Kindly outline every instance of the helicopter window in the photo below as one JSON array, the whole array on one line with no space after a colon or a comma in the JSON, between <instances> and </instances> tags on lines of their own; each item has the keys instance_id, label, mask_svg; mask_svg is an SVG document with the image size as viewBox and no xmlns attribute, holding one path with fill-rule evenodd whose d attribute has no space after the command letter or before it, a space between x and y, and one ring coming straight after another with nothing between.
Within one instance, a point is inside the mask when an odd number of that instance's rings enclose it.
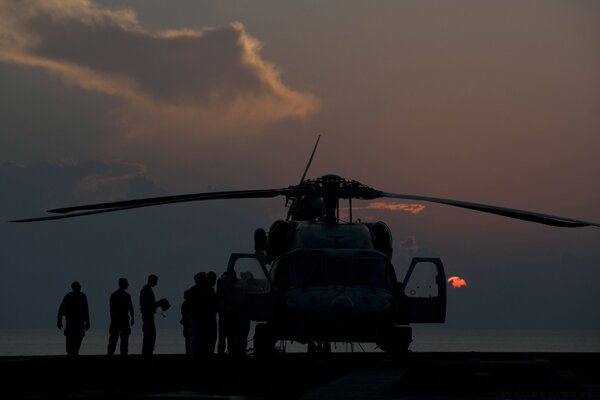
<instances>
[{"instance_id":1,"label":"helicopter window","mask_svg":"<svg viewBox=\"0 0 600 400\"><path fill-rule=\"evenodd\" d=\"M360 286L368 286L376 288L380 288L389 287L386 271L386 264L384 259L373 257L355 257L353 261L354 267L356 271L356 284Z\"/></svg>"},{"instance_id":2,"label":"helicopter window","mask_svg":"<svg viewBox=\"0 0 600 400\"><path fill-rule=\"evenodd\" d=\"M241 293L255 294L256 293L265 293L269 292L270 288L269 284L258 260L254 258L239 258L235 263L234 269L236 274L236 278L233 285L236 292Z\"/></svg>"},{"instance_id":3,"label":"helicopter window","mask_svg":"<svg viewBox=\"0 0 600 400\"><path fill-rule=\"evenodd\" d=\"M285 271L286 279L285 286L292 287L321 286L366 286L380 288L389 287L386 261L380 257L358 256L324 256L320 254L296 254L292 257L288 257L285 263L279 267L279 271Z\"/></svg>"},{"instance_id":4,"label":"helicopter window","mask_svg":"<svg viewBox=\"0 0 600 400\"><path fill-rule=\"evenodd\" d=\"M425 298L438 297L438 286L436 281L437 273L436 265L430 262L420 262L415 267L406 284L404 292L407 297Z\"/></svg>"}]
</instances>

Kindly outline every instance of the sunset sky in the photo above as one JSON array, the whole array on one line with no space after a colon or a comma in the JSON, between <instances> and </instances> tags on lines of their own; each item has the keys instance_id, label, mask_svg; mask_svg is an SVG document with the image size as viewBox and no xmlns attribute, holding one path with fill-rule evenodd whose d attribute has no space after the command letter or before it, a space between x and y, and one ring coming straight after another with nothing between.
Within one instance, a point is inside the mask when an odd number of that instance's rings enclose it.
<instances>
[{"instance_id":1,"label":"sunset sky","mask_svg":"<svg viewBox=\"0 0 600 400\"><path fill-rule=\"evenodd\" d=\"M23 1L0 0L0 216L5 220L42 215L47 208L144 196L233 189L278 188L298 183L318 134L322 135L308 178L333 172L384 191L458 199L600 222L600 3L593 1L300 1L247 1L69 0ZM74 279L80 281L91 302L92 324L106 324L108 298L122 275L128 277L134 300L149 273L158 274L157 296L169 298L174 307L164 326L177 326L178 305L195 272L210 269L223 272L230 252L252 252L253 231L285 215L284 199L174 205L63 221L1 226L0 328L53 326L58 305ZM355 217L388 222L394 235L394 263L400 276L414 255L441 256L449 276L461 276L469 286L448 292L448 322L449 326L496 327L600 328L600 228L559 229L430 203L358 202Z\"/></svg>"}]
</instances>

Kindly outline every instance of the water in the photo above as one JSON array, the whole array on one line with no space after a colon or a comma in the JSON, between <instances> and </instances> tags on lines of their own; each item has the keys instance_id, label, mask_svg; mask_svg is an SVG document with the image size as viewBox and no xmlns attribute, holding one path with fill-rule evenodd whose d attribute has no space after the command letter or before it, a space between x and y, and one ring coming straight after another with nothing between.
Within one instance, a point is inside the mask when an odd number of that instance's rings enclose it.
<instances>
[{"instance_id":1,"label":"water","mask_svg":"<svg viewBox=\"0 0 600 400\"><path fill-rule=\"evenodd\" d=\"M532 329L525 330L507 329L479 329L473 330L453 328L441 326L413 326L413 342L410 347L412 351L426 352L430 351L443 352L600 352L600 330L554 330ZM0 330L0 356L65 355L65 339L61 331L54 329L8 329ZM180 329L160 329L158 333L155 354L182 354L184 350L184 340ZM108 329L91 329L84 338L80 353L86 355L105 355L108 338ZM379 351L374 344L356 344L337 343L332 345L334 352L357 351ZM130 338L130 354L140 354L142 339L141 331L134 329ZM286 352L304 352L307 346L301 344L286 342ZM249 347L253 346L250 340Z\"/></svg>"}]
</instances>

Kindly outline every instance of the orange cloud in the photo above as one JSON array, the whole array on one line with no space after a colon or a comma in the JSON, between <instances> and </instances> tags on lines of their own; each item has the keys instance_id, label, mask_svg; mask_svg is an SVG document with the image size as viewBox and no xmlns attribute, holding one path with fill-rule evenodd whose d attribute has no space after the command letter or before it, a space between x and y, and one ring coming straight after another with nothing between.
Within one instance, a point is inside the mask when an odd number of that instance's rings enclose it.
<instances>
[{"instance_id":1,"label":"orange cloud","mask_svg":"<svg viewBox=\"0 0 600 400\"><path fill-rule=\"evenodd\" d=\"M448 278L448 282L451 283L454 288L458 288L467 287L467 283L464 279L457 276L450 276L452 277Z\"/></svg>"},{"instance_id":2,"label":"orange cloud","mask_svg":"<svg viewBox=\"0 0 600 400\"><path fill-rule=\"evenodd\" d=\"M409 204L393 202L388 202L379 201L375 202L372 202L364 208L369 209L373 209L395 211L402 211L417 215L419 213L425 209L425 206L421 204Z\"/></svg>"},{"instance_id":3,"label":"orange cloud","mask_svg":"<svg viewBox=\"0 0 600 400\"><path fill-rule=\"evenodd\" d=\"M95 4L88 0L70 0L20 1L0 0L0 61L41 69L60 77L68 84L75 85L85 90L115 97L122 101L121 114L122 125L130 136L152 135L159 136L168 132L169 140L175 140L177 136L184 143L195 137L251 130L287 118L303 118L314 114L318 107L318 99L312 94L291 89L284 84L276 65L261 58L261 43L248 34L241 23L236 22L224 27L214 28L150 31L140 24L133 10L111 10Z\"/></svg>"}]
</instances>

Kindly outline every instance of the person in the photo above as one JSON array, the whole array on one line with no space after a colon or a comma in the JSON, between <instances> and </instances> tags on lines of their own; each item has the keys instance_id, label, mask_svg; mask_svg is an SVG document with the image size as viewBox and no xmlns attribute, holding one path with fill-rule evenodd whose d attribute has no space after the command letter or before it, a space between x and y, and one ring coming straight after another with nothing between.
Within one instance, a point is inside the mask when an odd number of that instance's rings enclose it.
<instances>
[{"instance_id":1,"label":"person","mask_svg":"<svg viewBox=\"0 0 600 400\"><path fill-rule=\"evenodd\" d=\"M185 344L185 352L187 356L191 356L191 315L190 304L188 300L184 299L181 306L181 313L182 319L181 317L180 323L183 328L183 333Z\"/></svg>"},{"instance_id":2,"label":"person","mask_svg":"<svg viewBox=\"0 0 600 400\"><path fill-rule=\"evenodd\" d=\"M66 351L69 356L78 356L82 341L86 331L90 329L90 322L87 298L85 294L81 291L81 284L76 281L71 284L72 291L65 295L59 307L57 318L57 326L59 330L63 330L63 315L66 320L66 325L64 329L64 334L66 337Z\"/></svg>"},{"instance_id":3,"label":"person","mask_svg":"<svg viewBox=\"0 0 600 400\"><path fill-rule=\"evenodd\" d=\"M140 309L142 317L142 330L143 334L142 355L147 356L151 356L155 348L156 334L156 329L154 316L158 307L167 303L165 298L157 302L152 288L156 286L159 278L154 274L148 275L147 283L140 292Z\"/></svg>"},{"instance_id":4,"label":"person","mask_svg":"<svg viewBox=\"0 0 600 400\"><path fill-rule=\"evenodd\" d=\"M207 304L205 312L205 321L207 328L206 345L207 353L213 354L217 339L217 319L218 303L215 288L217 280L217 274L213 271L209 271L207 274L206 299Z\"/></svg>"},{"instance_id":5,"label":"person","mask_svg":"<svg viewBox=\"0 0 600 400\"><path fill-rule=\"evenodd\" d=\"M229 320L227 314L225 296L227 277L227 271L224 271L217 281L216 286L216 293L218 312L218 335L217 354L224 354L228 344L227 340L229 333Z\"/></svg>"},{"instance_id":6,"label":"person","mask_svg":"<svg viewBox=\"0 0 600 400\"><path fill-rule=\"evenodd\" d=\"M134 326L134 315L133 306L130 294L126 291L128 287L128 281L124 278L120 278L118 282L120 288L111 294L109 303L110 309L110 315L111 321L109 331L109 338L107 354L114 355L119 336L121 340L120 347L120 354L124 356L128 354L128 339L131 332L130 326Z\"/></svg>"},{"instance_id":7,"label":"person","mask_svg":"<svg viewBox=\"0 0 600 400\"><path fill-rule=\"evenodd\" d=\"M197 359L214 352L214 350L217 334L217 324L216 319L217 305L216 296L213 287L216 282L216 274L200 272L194 276L195 285L185 291L184 296L185 300L189 303L189 314L191 318L190 347L191 357Z\"/></svg>"},{"instance_id":8,"label":"person","mask_svg":"<svg viewBox=\"0 0 600 400\"><path fill-rule=\"evenodd\" d=\"M198 358L202 352L201 349L201 333L199 320L199 310L202 306L203 287L205 286L206 278L206 272L200 272L194 275L194 285L184 292L184 302L187 306L185 311L187 316L189 343L189 349L191 358Z\"/></svg>"},{"instance_id":9,"label":"person","mask_svg":"<svg viewBox=\"0 0 600 400\"><path fill-rule=\"evenodd\" d=\"M231 310L227 304L227 291L228 273L226 270L217 281L217 293L216 295L219 313L219 339L217 348L218 354L223 354L226 347L229 354L235 356L245 356L247 349L247 340L251 325L250 319L241 317L236 315L232 315ZM241 289L245 281L236 277L235 272L232 272L232 285Z\"/></svg>"}]
</instances>

